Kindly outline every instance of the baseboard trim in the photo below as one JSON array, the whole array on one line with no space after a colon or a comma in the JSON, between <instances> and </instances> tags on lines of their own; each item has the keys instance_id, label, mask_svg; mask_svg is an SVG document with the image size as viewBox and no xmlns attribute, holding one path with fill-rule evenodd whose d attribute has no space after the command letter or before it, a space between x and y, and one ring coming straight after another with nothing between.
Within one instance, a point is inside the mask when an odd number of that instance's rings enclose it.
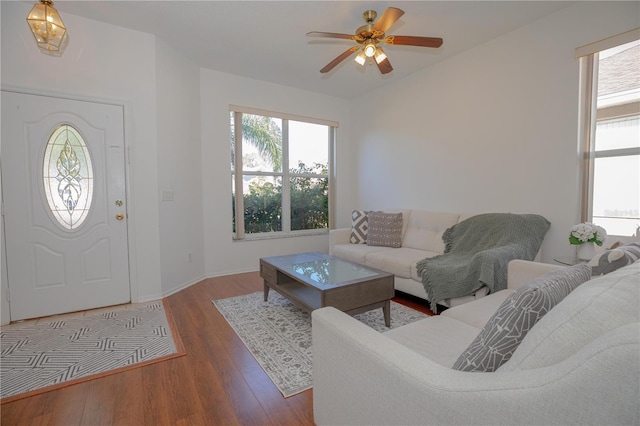
<instances>
[{"instance_id":1,"label":"baseboard trim","mask_svg":"<svg viewBox=\"0 0 640 426\"><path fill-rule=\"evenodd\" d=\"M213 274L204 275L191 281L181 284L167 291L163 291L161 295L156 295L148 296L142 299L138 300L132 303L145 303L151 301L157 300L168 297L193 285L210 278L215 278L219 277L232 275L245 273L258 272L259 269L255 268L248 268L246 269L242 269Z\"/></svg>"}]
</instances>

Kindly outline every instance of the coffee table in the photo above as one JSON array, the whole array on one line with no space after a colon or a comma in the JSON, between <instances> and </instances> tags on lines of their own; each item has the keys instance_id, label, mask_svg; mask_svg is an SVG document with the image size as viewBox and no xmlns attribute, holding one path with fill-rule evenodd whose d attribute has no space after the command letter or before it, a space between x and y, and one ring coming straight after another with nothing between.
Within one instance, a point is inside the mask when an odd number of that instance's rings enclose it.
<instances>
[{"instance_id":1,"label":"coffee table","mask_svg":"<svg viewBox=\"0 0 640 426\"><path fill-rule=\"evenodd\" d=\"M291 255L260 258L260 274L264 281L264 301L268 300L269 289L273 289L301 308L310 311L327 306L331 306L352 315L382 307L386 326L390 327L390 301L394 296L394 275L318 252L311 252Z\"/></svg>"}]
</instances>

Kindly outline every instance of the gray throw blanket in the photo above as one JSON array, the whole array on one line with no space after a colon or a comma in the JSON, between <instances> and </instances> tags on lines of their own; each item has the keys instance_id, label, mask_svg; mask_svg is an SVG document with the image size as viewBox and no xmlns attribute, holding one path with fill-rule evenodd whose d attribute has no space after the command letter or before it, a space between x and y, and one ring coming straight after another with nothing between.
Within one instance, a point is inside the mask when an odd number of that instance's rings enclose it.
<instances>
[{"instance_id":1,"label":"gray throw blanket","mask_svg":"<svg viewBox=\"0 0 640 426\"><path fill-rule=\"evenodd\" d=\"M507 284L507 264L514 259L533 260L537 254L544 237L550 226L550 222L540 215L527 214L523 215L506 213L490 213L474 216L455 225L445 231L442 237L445 244L445 254L422 260L417 263L417 270L429 298L432 310L436 313L437 303L449 298L466 296L486 285L491 293L505 289Z\"/></svg>"}]
</instances>

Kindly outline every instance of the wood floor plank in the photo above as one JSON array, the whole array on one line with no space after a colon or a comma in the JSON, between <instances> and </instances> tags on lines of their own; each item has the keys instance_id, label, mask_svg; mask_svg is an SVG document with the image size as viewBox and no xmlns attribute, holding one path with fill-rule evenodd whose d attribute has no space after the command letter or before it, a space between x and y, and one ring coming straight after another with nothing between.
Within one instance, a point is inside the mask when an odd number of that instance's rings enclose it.
<instances>
[{"instance_id":1,"label":"wood floor plank","mask_svg":"<svg viewBox=\"0 0 640 426\"><path fill-rule=\"evenodd\" d=\"M79 384L60 389L60 395L55 400L52 407L52 415L48 424L58 426L68 426L79 425L86 402L87 398L87 390L90 385L87 381ZM70 419L76 419L72 423Z\"/></svg>"},{"instance_id":2,"label":"wood floor plank","mask_svg":"<svg viewBox=\"0 0 640 426\"><path fill-rule=\"evenodd\" d=\"M51 411L51 407L55 398L51 395L46 393L32 397L27 403L24 409L25 410L19 418L19 424L37 425L42 424L46 420L50 418ZM2 422L3 426L6 423ZM4 412L4 405L2 409Z\"/></svg>"},{"instance_id":3,"label":"wood floor plank","mask_svg":"<svg viewBox=\"0 0 640 426\"><path fill-rule=\"evenodd\" d=\"M312 389L285 399L210 300L236 296L262 290L262 281L257 271L207 279L168 297L167 301L187 355L96 379L4 404L0 408L0 422L3 426L14 425L198 425L313 425ZM397 297L396 301L430 314L426 303Z\"/></svg>"},{"instance_id":4,"label":"wood floor plank","mask_svg":"<svg viewBox=\"0 0 640 426\"><path fill-rule=\"evenodd\" d=\"M103 378L87 382L88 386L87 391L87 396L80 424L83 425L109 425L114 424L115 410L115 404L123 386L129 385L126 374L121 373L106 376Z\"/></svg>"},{"instance_id":5,"label":"wood floor plank","mask_svg":"<svg viewBox=\"0 0 640 426\"><path fill-rule=\"evenodd\" d=\"M114 396L113 411L113 424L144 424L144 402L146 398L140 397L146 393L143 387L143 382L142 375L143 369L139 368L126 371L119 375L118 392Z\"/></svg>"}]
</instances>

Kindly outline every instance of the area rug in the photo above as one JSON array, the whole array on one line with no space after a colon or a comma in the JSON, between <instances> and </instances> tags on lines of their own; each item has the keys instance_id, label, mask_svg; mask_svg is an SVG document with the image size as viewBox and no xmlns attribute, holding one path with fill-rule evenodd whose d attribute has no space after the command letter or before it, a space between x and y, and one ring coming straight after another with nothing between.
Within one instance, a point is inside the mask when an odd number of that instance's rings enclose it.
<instances>
[{"instance_id":1,"label":"area rug","mask_svg":"<svg viewBox=\"0 0 640 426\"><path fill-rule=\"evenodd\" d=\"M93 314L89 311L82 317L65 319L61 317L14 324L3 327L0 333L1 354L0 359L0 402L4 403L106 375L184 355L184 349L177 333L168 307L161 301L139 304L127 305Z\"/></svg>"},{"instance_id":2,"label":"area rug","mask_svg":"<svg viewBox=\"0 0 640 426\"><path fill-rule=\"evenodd\" d=\"M298 308L277 292L271 291L267 302L263 302L263 292L257 292L246 295L212 301L285 398L312 388L312 352L311 319L309 313ZM392 301L391 306L391 327L387 328L384 324L382 309L377 309L356 315L355 318L379 332L386 331L427 317L427 315Z\"/></svg>"}]
</instances>

